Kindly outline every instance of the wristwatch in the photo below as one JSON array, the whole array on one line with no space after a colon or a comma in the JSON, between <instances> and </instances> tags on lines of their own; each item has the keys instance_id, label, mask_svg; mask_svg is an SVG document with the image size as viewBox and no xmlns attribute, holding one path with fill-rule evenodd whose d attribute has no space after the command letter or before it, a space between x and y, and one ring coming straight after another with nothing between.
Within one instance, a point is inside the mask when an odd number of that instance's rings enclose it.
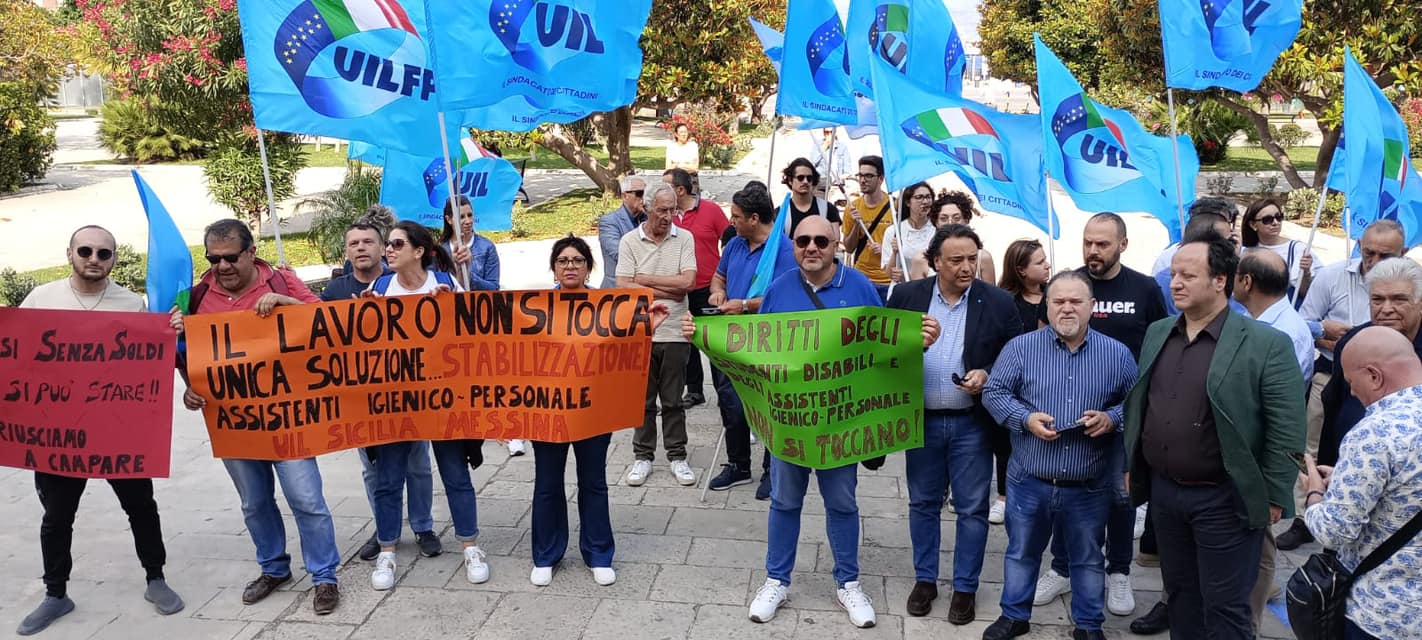
<instances>
[{"instance_id":1,"label":"wristwatch","mask_svg":"<svg viewBox=\"0 0 1422 640\"><path fill-rule=\"evenodd\" d=\"M746 299L741 299L741 311L743 314L748 313L748 303Z\"/></svg>"}]
</instances>

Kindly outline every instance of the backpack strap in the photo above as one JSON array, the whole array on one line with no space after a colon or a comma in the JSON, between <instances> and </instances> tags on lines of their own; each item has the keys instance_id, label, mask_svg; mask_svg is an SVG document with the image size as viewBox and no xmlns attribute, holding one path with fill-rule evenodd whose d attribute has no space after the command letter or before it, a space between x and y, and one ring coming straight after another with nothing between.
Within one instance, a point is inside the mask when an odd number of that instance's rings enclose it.
<instances>
[{"instance_id":1,"label":"backpack strap","mask_svg":"<svg viewBox=\"0 0 1422 640\"><path fill-rule=\"evenodd\" d=\"M388 288L393 279L394 275L393 273L387 273L380 276L371 284L370 289L375 293L384 296Z\"/></svg>"},{"instance_id":2,"label":"backpack strap","mask_svg":"<svg viewBox=\"0 0 1422 640\"><path fill-rule=\"evenodd\" d=\"M1388 538L1384 542L1362 559L1351 575L1355 581L1362 575L1377 567L1410 542L1422 529L1422 511L1418 511L1407 523Z\"/></svg>"},{"instance_id":3,"label":"backpack strap","mask_svg":"<svg viewBox=\"0 0 1422 640\"><path fill-rule=\"evenodd\" d=\"M438 284L448 286L451 290L455 290L455 284L452 275L444 271L434 271L433 273Z\"/></svg>"},{"instance_id":4,"label":"backpack strap","mask_svg":"<svg viewBox=\"0 0 1422 640\"><path fill-rule=\"evenodd\" d=\"M268 279L267 283L273 292L286 296L290 296L290 289L284 277L277 268L273 268L273 275Z\"/></svg>"}]
</instances>

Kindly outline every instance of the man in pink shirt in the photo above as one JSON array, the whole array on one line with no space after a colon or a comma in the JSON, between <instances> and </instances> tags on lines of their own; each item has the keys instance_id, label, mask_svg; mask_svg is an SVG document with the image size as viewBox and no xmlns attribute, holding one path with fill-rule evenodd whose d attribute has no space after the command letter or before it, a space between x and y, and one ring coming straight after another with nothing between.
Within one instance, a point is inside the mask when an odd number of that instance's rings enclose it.
<instances>
[{"instance_id":1,"label":"man in pink shirt","mask_svg":"<svg viewBox=\"0 0 1422 640\"><path fill-rule=\"evenodd\" d=\"M663 173L663 181L673 186L677 196L679 210L683 212L675 220L676 226L689 231L694 239L697 271L692 290L688 294L689 311L695 316L701 315L701 310L710 306L710 285L719 264L723 237L730 225L728 216L716 203L696 195L691 174L684 169L674 168ZM686 371L686 392L682 403L685 409L704 403L704 374L699 353L694 350L688 359Z\"/></svg>"}]
</instances>

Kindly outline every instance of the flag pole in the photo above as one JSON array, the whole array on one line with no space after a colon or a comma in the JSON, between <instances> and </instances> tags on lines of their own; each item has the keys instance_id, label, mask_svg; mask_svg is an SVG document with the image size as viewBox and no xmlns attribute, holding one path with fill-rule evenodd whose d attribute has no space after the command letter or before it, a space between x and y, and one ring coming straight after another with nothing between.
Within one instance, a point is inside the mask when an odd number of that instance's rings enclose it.
<instances>
[{"instance_id":1,"label":"flag pole","mask_svg":"<svg viewBox=\"0 0 1422 640\"><path fill-rule=\"evenodd\" d=\"M438 113L438 122L449 196L448 203L454 203L456 194L456 177L453 172L444 112L441 109ZM453 248L465 246L462 236L460 220L462 216L461 208L456 207L450 222L454 236ZM469 272L467 266L456 264L456 274L464 288L468 291L469 285Z\"/></svg>"},{"instance_id":2,"label":"flag pole","mask_svg":"<svg viewBox=\"0 0 1422 640\"><path fill-rule=\"evenodd\" d=\"M1314 243L1316 233L1321 221L1321 214L1324 209L1326 202L1326 198L1329 190L1326 186L1322 186L1319 193L1318 202L1312 224L1305 250L1305 255L1310 254ZM1349 254L1345 259L1352 257Z\"/></svg>"},{"instance_id":3,"label":"flag pole","mask_svg":"<svg viewBox=\"0 0 1422 640\"><path fill-rule=\"evenodd\" d=\"M1052 199L1052 194L1049 177L1049 173L1044 176L1049 179L1044 180L1046 191L1046 196L1048 219L1048 243L1049 263L1054 266L1058 265L1055 259L1055 237L1056 233L1055 222L1055 211Z\"/></svg>"},{"instance_id":4,"label":"flag pole","mask_svg":"<svg viewBox=\"0 0 1422 640\"><path fill-rule=\"evenodd\" d=\"M256 129L265 189L269 208L268 213L272 223L277 253L278 266L286 266L287 262L284 252L280 229L280 224L276 217L276 206L270 172L268 156L264 140L264 134L261 128Z\"/></svg>"},{"instance_id":5,"label":"flag pole","mask_svg":"<svg viewBox=\"0 0 1422 640\"><path fill-rule=\"evenodd\" d=\"M1342 214L1343 226L1345 233L1345 252L1344 263L1345 267L1344 272L1347 273L1346 267L1352 257L1350 208L1345 206ZM1345 291L1349 325L1355 325L1355 320L1353 314L1352 300L1354 287L1351 284L1351 277L1350 282Z\"/></svg>"},{"instance_id":6,"label":"flag pole","mask_svg":"<svg viewBox=\"0 0 1422 640\"><path fill-rule=\"evenodd\" d=\"M779 129L781 125L780 118L777 114L772 119L773 126L770 141L769 157L767 163L767 178L766 183L768 192L772 183L772 179L774 168L774 161L775 145Z\"/></svg>"},{"instance_id":7,"label":"flag pole","mask_svg":"<svg viewBox=\"0 0 1422 640\"><path fill-rule=\"evenodd\" d=\"M1179 222L1182 235L1185 225L1185 213L1183 203L1183 195L1180 154L1176 118L1176 114L1173 96L1173 88L1167 87L1168 114L1170 120L1172 149L1177 204Z\"/></svg>"},{"instance_id":8,"label":"flag pole","mask_svg":"<svg viewBox=\"0 0 1422 640\"><path fill-rule=\"evenodd\" d=\"M894 219L895 231L895 241L899 247L894 249L895 253L895 261L899 262L903 273L903 283L910 280L909 266L903 251L902 220L901 212L902 196L902 190L898 190L898 198L894 198L894 192L890 193L890 203L893 208L892 214ZM894 284L891 277L890 291L892 291Z\"/></svg>"}]
</instances>

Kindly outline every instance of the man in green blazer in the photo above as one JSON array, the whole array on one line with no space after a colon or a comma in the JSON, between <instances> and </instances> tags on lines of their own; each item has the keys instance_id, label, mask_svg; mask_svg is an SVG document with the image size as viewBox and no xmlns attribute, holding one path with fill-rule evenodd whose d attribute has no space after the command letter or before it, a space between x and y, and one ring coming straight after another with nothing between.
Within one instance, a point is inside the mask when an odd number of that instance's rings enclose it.
<instances>
[{"instance_id":1,"label":"man in green blazer","mask_svg":"<svg viewBox=\"0 0 1422 640\"><path fill-rule=\"evenodd\" d=\"M1249 593L1257 577L1265 529L1293 511L1292 486L1298 471L1289 456L1303 450L1305 431L1304 384L1290 341L1283 333L1228 310L1228 303L1238 259L1233 243L1215 233L1183 245L1172 261L1171 296L1182 315L1152 323L1141 347L1139 377L1125 403L1128 482L1134 503L1151 502L1160 551L1162 576L1168 602L1172 638L1253 638Z\"/></svg>"}]
</instances>

